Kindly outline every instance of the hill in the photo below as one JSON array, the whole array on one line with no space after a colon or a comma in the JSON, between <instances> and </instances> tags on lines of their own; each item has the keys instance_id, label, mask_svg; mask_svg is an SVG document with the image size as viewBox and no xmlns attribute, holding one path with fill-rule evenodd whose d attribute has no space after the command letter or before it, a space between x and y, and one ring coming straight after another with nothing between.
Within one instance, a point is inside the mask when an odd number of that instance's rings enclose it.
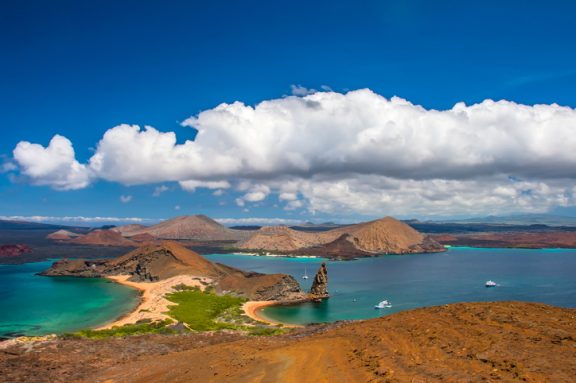
<instances>
[{"instance_id":1,"label":"hill","mask_svg":"<svg viewBox=\"0 0 576 383\"><path fill-rule=\"evenodd\" d=\"M317 255L327 257L349 258L375 255L380 254L399 254L443 251L444 247L428 237L420 233L408 225L391 217L386 217L381 219L354 225L345 226L321 232L305 232L291 229L287 227L266 227L254 232L250 238L239 244L239 248L246 250L251 250L286 253L301 255Z\"/></svg>"},{"instance_id":2,"label":"hill","mask_svg":"<svg viewBox=\"0 0 576 383\"><path fill-rule=\"evenodd\" d=\"M210 279L218 292L231 292L253 300L286 300L300 299L304 297L297 282L293 277L282 274L263 274L244 271L217 263L213 263L196 253L173 241L165 241L160 244L145 245L117 258L102 260L86 260L78 259L57 261L47 270L40 274L46 276L100 277L123 275L130 275L129 280L137 282L153 282L163 280L180 275L189 275L197 277Z\"/></svg>"},{"instance_id":3,"label":"hill","mask_svg":"<svg viewBox=\"0 0 576 383\"><path fill-rule=\"evenodd\" d=\"M249 235L244 231L229 229L208 217L203 215L196 215L192 216L182 216L167 220L155 225L134 230L130 230L122 234L128 237L134 236L140 234L149 234L156 238L162 239L185 240L218 241L237 241L245 238Z\"/></svg>"},{"instance_id":4,"label":"hill","mask_svg":"<svg viewBox=\"0 0 576 383\"><path fill-rule=\"evenodd\" d=\"M58 240L69 240L77 237L81 235L67 230L61 229L46 236L47 239Z\"/></svg>"},{"instance_id":5,"label":"hill","mask_svg":"<svg viewBox=\"0 0 576 383\"><path fill-rule=\"evenodd\" d=\"M0 368L6 381L69 382L221 382L360 382L541 382L572 383L576 374L576 310L533 303L511 302L456 303L454 304L406 311L379 318L349 323L340 323L296 329L284 336L266 337L244 336L227 332L162 336L158 335L95 340L79 339L59 339L13 346L0 353Z\"/></svg>"},{"instance_id":6,"label":"hill","mask_svg":"<svg viewBox=\"0 0 576 383\"><path fill-rule=\"evenodd\" d=\"M95 230L83 235L66 241L66 243L84 245L112 246L126 246L124 247L138 246L135 242L128 239L124 238L121 234L111 230Z\"/></svg>"},{"instance_id":7,"label":"hill","mask_svg":"<svg viewBox=\"0 0 576 383\"><path fill-rule=\"evenodd\" d=\"M116 227L109 229L111 230L119 233L125 236L129 235L133 232L136 232L148 228L144 225L138 224L127 224L129 225L117 226Z\"/></svg>"}]
</instances>

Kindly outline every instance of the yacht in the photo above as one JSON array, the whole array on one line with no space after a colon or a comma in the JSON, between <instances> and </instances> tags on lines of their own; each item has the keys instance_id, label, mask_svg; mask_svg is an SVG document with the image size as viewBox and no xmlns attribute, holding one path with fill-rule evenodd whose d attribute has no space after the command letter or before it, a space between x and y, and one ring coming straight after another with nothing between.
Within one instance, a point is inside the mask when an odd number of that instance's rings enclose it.
<instances>
[{"instance_id":1,"label":"yacht","mask_svg":"<svg viewBox=\"0 0 576 383\"><path fill-rule=\"evenodd\" d=\"M488 280L485 284L486 287L496 287L497 285L497 283L491 280Z\"/></svg>"},{"instance_id":2,"label":"yacht","mask_svg":"<svg viewBox=\"0 0 576 383\"><path fill-rule=\"evenodd\" d=\"M302 275L302 279L307 279L309 278L307 274L307 270L305 267L305 271L303 277Z\"/></svg>"},{"instance_id":3,"label":"yacht","mask_svg":"<svg viewBox=\"0 0 576 383\"><path fill-rule=\"evenodd\" d=\"M374 309L381 309L388 308L392 307L391 303L388 300L384 300L378 303L378 304L374 306Z\"/></svg>"}]
</instances>

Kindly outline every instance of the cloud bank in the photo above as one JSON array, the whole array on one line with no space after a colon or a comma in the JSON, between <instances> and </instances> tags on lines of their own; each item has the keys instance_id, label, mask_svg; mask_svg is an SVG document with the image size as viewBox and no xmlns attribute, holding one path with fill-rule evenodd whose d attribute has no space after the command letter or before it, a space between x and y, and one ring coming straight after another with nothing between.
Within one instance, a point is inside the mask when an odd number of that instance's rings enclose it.
<instances>
[{"instance_id":1,"label":"cloud bank","mask_svg":"<svg viewBox=\"0 0 576 383\"><path fill-rule=\"evenodd\" d=\"M94 154L85 165L76 161L71 141L57 134L46 148L27 142L20 142L14 151L14 159L23 174L36 185L48 185L62 190L83 188L100 178L128 185L178 181L182 188L192 191L199 187L219 189L232 187L243 193L235 202L240 206L260 202L276 194L280 203L287 209L307 209L314 212L378 215L385 214L480 214L510 211L543 211L553 206L576 205L576 110L554 104L529 106L507 101L487 101L468 106L461 102L444 111L428 109L397 97L388 99L367 89L343 93L328 91L295 93L302 95L264 101L253 107L242 103L222 104L185 120L181 125L199 130L195 140L178 145L174 131L165 133L148 126L120 125L108 130L98 144Z\"/></svg>"}]
</instances>

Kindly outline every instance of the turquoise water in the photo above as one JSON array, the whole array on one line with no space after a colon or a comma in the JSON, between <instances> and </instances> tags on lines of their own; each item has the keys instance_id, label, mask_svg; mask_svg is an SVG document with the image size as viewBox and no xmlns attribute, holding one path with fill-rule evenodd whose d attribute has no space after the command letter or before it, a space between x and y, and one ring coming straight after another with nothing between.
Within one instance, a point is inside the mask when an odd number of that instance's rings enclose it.
<instances>
[{"instance_id":1,"label":"turquoise water","mask_svg":"<svg viewBox=\"0 0 576 383\"><path fill-rule=\"evenodd\" d=\"M295 306L267 307L261 312L268 318L288 323L299 324L354 319L367 319L413 308L458 302L515 300L541 302L564 307L576 307L576 250L555 249L545 250L499 249L454 248L444 253L367 258L349 262L328 261L330 299L319 304L309 303ZM303 288L309 289L312 278L323 259L307 259L254 257L228 254L224 255L210 255L209 259L244 269L267 273L278 272L291 274L300 282ZM374 305L385 298L392 303L392 308L380 310L373 309ZM484 288L484 283L491 278L501 286L493 288ZM311 278L307 280L300 279L306 267Z\"/></svg>"},{"instance_id":2,"label":"turquoise water","mask_svg":"<svg viewBox=\"0 0 576 383\"><path fill-rule=\"evenodd\" d=\"M309 303L296 306L270 307L263 310L263 314L271 319L297 324L371 318L413 308L465 301L519 300L540 302L567 307L576 307L576 250L539 250L452 248L445 253L369 258L349 262L328 261L330 299L319 304ZM19 265L0 265L0 336L13 336L18 334L35 335L69 332L106 323L133 309L139 300L137 291L102 279L60 278L41 277L34 274L49 267L52 262L42 262ZM265 273L285 273L293 275L305 289L309 290L314 273L323 259L261 257L233 254L207 255L208 259L244 269ZM374 311L373 306L383 299L391 300L392 308ZM485 289L484 283L491 278L501 286ZM308 280L301 279L305 269L310 276Z\"/></svg>"},{"instance_id":3,"label":"turquoise water","mask_svg":"<svg viewBox=\"0 0 576 383\"><path fill-rule=\"evenodd\" d=\"M50 266L52 262L39 262L20 265L0 265L0 337L8 337L18 335L40 335L69 332L100 325L112 320L133 309L138 304L139 296L138 291L101 279L90 279L63 277L52 278L34 275Z\"/></svg>"}]
</instances>

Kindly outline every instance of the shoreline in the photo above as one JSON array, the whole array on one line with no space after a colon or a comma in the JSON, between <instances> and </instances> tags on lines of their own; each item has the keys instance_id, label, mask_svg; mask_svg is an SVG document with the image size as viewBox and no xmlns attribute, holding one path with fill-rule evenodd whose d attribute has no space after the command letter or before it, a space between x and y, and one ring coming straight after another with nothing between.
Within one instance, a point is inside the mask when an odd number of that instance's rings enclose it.
<instances>
[{"instance_id":1,"label":"shoreline","mask_svg":"<svg viewBox=\"0 0 576 383\"><path fill-rule=\"evenodd\" d=\"M201 278L188 275L183 275L177 276L156 282L137 282L129 281L130 275L120 275L118 276L108 276L107 279L119 284L138 290L140 294L140 300L138 304L134 309L115 319L105 324L95 327L94 330L101 330L110 329L117 326L122 326L128 324L133 324L144 319L153 321L171 319L166 313L169 305L173 305L173 303L166 299L165 295L174 291L172 287L182 284L203 289L204 285L200 282L208 283L212 280L208 278Z\"/></svg>"},{"instance_id":2,"label":"shoreline","mask_svg":"<svg viewBox=\"0 0 576 383\"><path fill-rule=\"evenodd\" d=\"M286 328L302 328L307 326L305 325L292 324L273 320L263 316L261 312L264 308L274 306L292 305L296 305L302 303L308 302L311 300L309 298L291 301L249 301L245 303L242 307L245 314L252 319L257 321L271 325L281 325Z\"/></svg>"}]
</instances>

